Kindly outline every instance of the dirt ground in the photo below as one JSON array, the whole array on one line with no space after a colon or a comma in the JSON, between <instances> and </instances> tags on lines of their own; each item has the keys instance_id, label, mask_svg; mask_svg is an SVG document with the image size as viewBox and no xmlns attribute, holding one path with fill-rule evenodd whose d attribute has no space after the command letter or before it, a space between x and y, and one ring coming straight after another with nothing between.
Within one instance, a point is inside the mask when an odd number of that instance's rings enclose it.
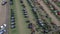
<instances>
[{"instance_id":1,"label":"dirt ground","mask_svg":"<svg viewBox=\"0 0 60 34\"><path fill-rule=\"evenodd\" d=\"M58 21L58 20L51 12L48 7L44 4L42 0L38 0L38 2L42 5L40 6L44 7L44 9L48 15L52 18L52 22L56 24L58 26L60 26L60 21Z\"/></svg>"},{"instance_id":2,"label":"dirt ground","mask_svg":"<svg viewBox=\"0 0 60 34\"><path fill-rule=\"evenodd\" d=\"M8 20L9 11L8 7L8 3L3 6L1 4L2 0L0 0L0 26L8 22L7 18Z\"/></svg>"},{"instance_id":3,"label":"dirt ground","mask_svg":"<svg viewBox=\"0 0 60 34\"><path fill-rule=\"evenodd\" d=\"M0 26L5 23L6 15L6 8L5 10L6 7L1 5L1 1L3 0L0 0Z\"/></svg>"},{"instance_id":4,"label":"dirt ground","mask_svg":"<svg viewBox=\"0 0 60 34\"><path fill-rule=\"evenodd\" d=\"M1 4L2 0L0 0L0 26L4 24L8 24L8 21L9 13L8 4L10 3L8 3L3 6ZM7 34L9 32L5 33ZM8 28L7 26L6 29Z\"/></svg>"}]
</instances>

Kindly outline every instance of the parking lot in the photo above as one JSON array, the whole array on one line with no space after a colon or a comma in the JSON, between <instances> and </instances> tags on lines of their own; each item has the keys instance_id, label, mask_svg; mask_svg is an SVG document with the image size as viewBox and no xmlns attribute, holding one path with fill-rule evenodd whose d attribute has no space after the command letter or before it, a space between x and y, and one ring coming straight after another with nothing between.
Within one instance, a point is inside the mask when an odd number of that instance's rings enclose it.
<instances>
[{"instance_id":1,"label":"parking lot","mask_svg":"<svg viewBox=\"0 0 60 34\"><path fill-rule=\"evenodd\" d=\"M6 30L3 31L6 31L7 30L6 34L8 33L8 34L54 34L52 32L57 32L58 30L60 30L60 27L59 26L60 26L60 20L59 19L60 17L54 13L56 13L55 10L52 10L56 8L57 8L56 11L60 11L59 9L60 9L55 3L54 4L52 3L51 2L49 3L49 2L48 3L43 0L8 0L8 1L1 5L1 1L0 1L0 14L1 16L0 16L0 21L1 23L0 23L1 28L3 28L3 26L6 26L7 23L7 27L6 27ZM3 25L4 23L5 25ZM53 7L53 8L50 8ZM56 16L58 16L56 17ZM58 32L58 33L60 33ZM47 0L46 0L47 1ZM50 3L51 3L51 4ZM49 4L50 4L50 5ZM58 18L59 17L59 18ZM3 26L2 26L3 25ZM5 27L4 27L5 28Z\"/></svg>"},{"instance_id":2,"label":"parking lot","mask_svg":"<svg viewBox=\"0 0 60 34\"><path fill-rule=\"evenodd\" d=\"M39 32L42 33L42 32L45 31L45 30L43 30L43 29L47 27L50 27L46 31L51 27L51 28L53 28L53 25L51 24L51 22L55 23L58 27L60 25L59 22L56 17L51 13L50 9L48 9L48 7L46 8L46 5L42 1L40 2L42 7L45 7L42 9L41 7L41 10L39 10L39 7L37 7L37 5L36 6L38 9L37 9L37 12L33 12L36 11L35 7L33 3L32 4L28 4L31 3L32 1L31 2L26 0L23 1L23 0L13 0L13 5L11 5L11 9L13 9L14 15L16 16L14 18L15 18L15 21L14 21L16 23L16 25L11 25L14 26L13 29L11 29L10 34L32 34L32 33L39 34ZM28 26L30 24L32 23L33 25L32 25L32 29L29 29ZM36 28L39 28L39 30L43 30L43 31L39 31L39 32L36 31ZM44 22L48 23L50 26L48 26L44 24ZM47 14L49 15L49 18L46 18L48 16L44 17L45 15L47 15ZM41 23L40 23L40 20L42 19ZM52 20L50 21L50 17ZM14 24L11 22L11 24ZM42 10L43 12L41 12ZM42 15L44 16L42 17ZM13 20L12 21L14 20L12 17ZM41 26L40 28L39 26ZM42 25L45 25L45 26ZM16 32L16 33L13 33ZM45 9L43 10L43 9ZM47 20L45 21L45 20ZM42 22L43 21L43 23ZM39 24L37 25L37 24ZM38 25L40 25L38 26ZM45 27L43 28L43 27ZM14 28L16 28L14 29ZM19 31L17 32L17 31ZM35 0L34 0L35 1ZM49 11L49 12L48 11ZM13 14L12 14L13 15ZM57 22L57 23L56 23ZM42 29L43 28L43 29ZM15 31L16 30L16 31ZM24 32L24 33L23 33Z\"/></svg>"}]
</instances>

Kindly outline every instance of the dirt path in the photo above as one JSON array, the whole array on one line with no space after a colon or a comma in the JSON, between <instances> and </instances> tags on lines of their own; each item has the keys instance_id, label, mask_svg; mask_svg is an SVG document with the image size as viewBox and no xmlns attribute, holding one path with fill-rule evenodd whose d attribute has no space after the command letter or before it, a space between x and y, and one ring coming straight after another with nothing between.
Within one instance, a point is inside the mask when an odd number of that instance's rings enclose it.
<instances>
[{"instance_id":1,"label":"dirt path","mask_svg":"<svg viewBox=\"0 0 60 34\"><path fill-rule=\"evenodd\" d=\"M6 14L7 13L3 10L5 10L3 6L1 5L1 1L3 0L0 0L0 27L3 23L4 25Z\"/></svg>"},{"instance_id":2,"label":"dirt path","mask_svg":"<svg viewBox=\"0 0 60 34\"><path fill-rule=\"evenodd\" d=\"M2 6L1 4L2 0L0 0L0 26L4 24L8 24L9 13L9 9L7 8L9 8L8 3L6 5ZM8 30L8 25L6 29L7 29L8 32ZM8 34L9 33L7 32L4 34Z\"/></svg>"},{"instance_id":3,"label":"dirt path","mask_svg":"<svg viewBox=\"0 0 60 34\"><path fill-rule=\"evenodd\" d=\"M6 22L7 11L6 7L7 9L6 5L4 6L1 5L1 1L3 0L0 0L0 26Z\"/></svg>"},{"instance_id":4,"label":"dirt path","mask_svg":"<svg viewBox=\"0 0 60 34\"><path fill-rule=\"evenodd\" d=\"M49 0L52 5L56 7L55 8L59 11L60 11L60 7L59 7L51 0Z\"/></svg>"},{"instance_id":5,"label":"dirt path","mask_svg":"<svg viewBox=\"0 0 60 34\"><path fill-rule=\"evenodd\" d=\"M6 30L7 30L6 34L8 34L9 28L9 23L10 15L10 11L9 0L7 0L7 4L5 6L6 15L5 20L5 24L7 24Z\"/></svg>"},{"instance_id":6,"label":"dirt path","mask_svg":"<svg viewBox=\"0 0 60 34\"><path fill-rule=\"evenodd\" d=\"M41 5L46 12L49 16L50 17L51 17L53 22L58 26L60 26L60 23L57 18L53 15L49 9L44 3L42 0L37 0Z\"/></svg>"}]
</instances>

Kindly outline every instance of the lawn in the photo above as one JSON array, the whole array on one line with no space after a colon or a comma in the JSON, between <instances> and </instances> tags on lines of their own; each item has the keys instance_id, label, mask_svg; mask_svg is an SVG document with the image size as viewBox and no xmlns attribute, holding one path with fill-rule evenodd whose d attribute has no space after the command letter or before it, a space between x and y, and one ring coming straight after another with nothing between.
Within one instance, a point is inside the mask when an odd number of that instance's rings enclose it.
<instances>
[{"instance_id":1,"label":"lawn","mask_svg":"<svg viewBox=\"0 0 60 34\"><path fill-rule=\"evenodd\" d=\"M16 23L16 28L14 29L10 29L10 33L13 34L30 34L31 33L30 29L26 28L28 27L28 24L24 21L28 19L25 19L23 13L22 9L23 9L20 2L18 1L20 0L14 0L14 5L11 6L12 10L13 8L15 12L13 13L15 13ZM29 18L28 18L31 22L32 23L36 24L35 17L32 12L32 10L27 1L28 0L25 0L23 1L26 7L28 14ZM35 33L37 34L37 32Z\"/></svg>"},{"instance_id":2,"label":"lawn","mask_svg":"<svg viewBox=\"0 0 60 34\"><path fill-rule=\"evenodd\" d=\"M9 28L9 34L19 34L19 32L18 32L17 20L15 22L16 23L16 28L13 29ZM13 9L15 14L15 19L18 19L16 18L16 10L15 10L15 5L14 4L13 5L10 5L10 9ZM11 11L10 11L10 18L11 18ZM11 22L9 24L11 24ZM14 1L14 0L13 0ZM14 2L13 3L14 3Z\"/></svg>"},{"instance_id":3,"label":"lawn","mask_svg":"<svg viewBox=\"0 0 60 34\"><path fill-rule=\"evenodd\" d=\"M20 0L15 0L15 9L16 7L15 11L16 9L17 21L18 29L20 33L21 34L29 34L30 32L30 31L27 27L28 24L26 24L24 16L22 11L22 7L20 2L18 1Z\"/></svg>"},{"instance_id":4,"label":"lawn","mask_svg":"<svg viewBox=\"0 0 60 34\"><path fill-rule=\"evenodd\" d=\"M29 17L29 21L30 19L31 23L35 24L35 26L37 26L36 23L37 25L35 16L32 12L32 10L31 5L30 7L27 1L28 0L24 0L24 5L25 3L26 7ZM35 34L38 34L38 32L35 32Z\"/></svg>"},{"instance_id":5,"label":"lawn","mask_svg":"<svg viewBox=\"0 0 60 34\"><path fill-rule=\"evenodd\" d=\"M36 12L38 16L38 18L40 18L41 19L41 12L39 13L38 10ZM38 27L39 28L39 33L41 32L42 29L41 29L41 27ZM38 7L38 6L37 6ZM40 14L40 15L39 15ZM35 16L35 15L34 16ZM42 20L43 21L43 20Z\"/></svg>"}]
</instances>

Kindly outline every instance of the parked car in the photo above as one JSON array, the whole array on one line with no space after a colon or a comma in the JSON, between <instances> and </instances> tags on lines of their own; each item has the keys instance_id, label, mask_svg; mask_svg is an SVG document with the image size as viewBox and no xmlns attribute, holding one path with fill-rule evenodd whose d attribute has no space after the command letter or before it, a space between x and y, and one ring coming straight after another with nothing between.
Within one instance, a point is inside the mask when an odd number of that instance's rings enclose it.
<instances>
[{"instance_id":1,"label":"parked car","mask_svg":"<svg viewBox=\"0 0 60 34\"><path fill-rule=\"evenodd\" d=\"M14 0L9 0L12 1Z\"/></svg>"},{"instance_id":2,"label":"parked car","mask_svg":"<svg viewBox=\"0 0 60 34\"><path fill-rule=\"evenodd\" d=\"M11 25L15 25L15 22L11 22Z\"/></svg>"},{"instance_id":3,"label":"parked car","mask_svg":"<svg viewBox=\"0 0 60 34\"><path fill-rule=\"evenodd\" d=\"M11 25L11 29L14 29L16 26L15 25Z\"/></svg>"},{"instance_id":4,"label":"parked car","mask_svg":"<svg viewBox=\"0 0 60 34\"><path fill-rule=\"evenodd\" d=\"M8 3L7 2L6 0L2 0L2 3L0 4L4 5Z\"/></svg>"},{"instance_id":5,"label":"parked car","mask_svg":"<svg viewBox=\"0 0 60 34\"><path fill-rule=\"evenodd\" d=\"M23 3L23 0L20 0L20 3Z\"/></svg>"},{"instance_id":6,"label":"parked car","mask_svg":"<svg viewBox=\"0 0 60 34\"><path fill-rule=\"evenodd\" d=\"M26 11L26 7L25 9L24 7L22 11Z\"/></svg>"},{"instance_id":7,"label":"parked car","mask_svg":"<svg viewBox=\"0 0 60 34\"><path fill-rule=\"evenodd\" d=\"M8 25L4 24L2 25L5 27Z\"/></svg>"},{"instance_id":8,"label":"parked car","mask_svg":"<svg viewBox=\"0 0 60 34\"><path fill-rule=\"evenodd\" d=\"M35 7L31 9L34 10L32 11L36 12L37 8Z\"/></svg>"},{"instance_id":9,"label":"parked car","mask_svg":"<svg viewBox=\"0 0 60 34\"><path fill-rule=\"evenodd\" d=\"M28 28L31 29L32 29L32 23L30 23L29 25L28 23Z\"/></svg>"},{"instance_id":10,"label":"parked car","mask_svg":"<svg viewBox=\"0 0 60 34\"><path fill-rule=\"evenodd\" d=\"M30 23L30 21L28 20L25 21L28 23Z\"/></svg>"},{"instance_id":11,"label":"parked car","mask_svg":"<svg viewBox=\"0 0 60 34\"><path fill-rule=\"evenodd\" d=\"M27 15L27 13L24 13L24 15Z\"/></svg>"},{"instance_id":12,"label":"parked car","mask_svg":"<svg viewBox=\"0 0 60 34\"><path fill-rule=\"evenodd\" d=\"M10 0L10 5L13 5L13 0Z\"/></svg>"},{"instance_id":13,"label":"parked car","mask_svg":"<svg viewBox=\"0 0 60 34\"><path fill-rule=\"evenodd\" d=\"M22 6L24 9L26 7L23 3Z\"/></svg>"},{"instance_id":14,"label":"parked car","mask_svg":"<svg viewBox=\"0 0 60 34\"><path fill-rule=\"evenodd\" d=\"M15 19L11 19L11 22L15 22Z\"/></svg>"},{"instance_id":15,"label":"parked car","mask_svg":"<svg viewBox=\"0 0 60 34\"><path fill-rule=\"evenodd\" d=\"M4 28L3 32L7 32L6 28L5 30Z\"/></svg>"},{"instance_id":16,"label":"parked car","mask_svg":"<svg viewBox=\"0 0 60 34\"><path fill-rule=\"evenodd\" d=\"M0 27L1 29L0 28L0 33L4 34L2 33L6 32L6 31L5 27L6 29L6 24L4 24Z\"/></svg>"},{"instance_id":17,"label":"parked car","mask_svg":"<svg viewBox=\"0 0 60 34\"><path fill-rule=\"evenodd\" d=\"M0 26L1 29L5 27L4 26Z\"/></svg>"},{"instance_id":18,"label":"parked car","mask_svg":"<svg viewBox=\"0 0 60 34\"><path fill-rule=\"evenodd\" d=\"M57 14L60 15L60 11L58 11Z\"/></svg>"},{"instance_id":19,"label":"parked car","mask_svg":"<svg viewBox=\"0 0 60 34\"><path fill-rule=\"evenodd\" d=\"M42 31L45 33L46 33L50 32L47 30Z\"/></svg>"},{"instance_id":20,"label":"parked car","mask_svg":"<svg viewBox=\"0 0 60 34\"><path fill-rule=\"evenodd\" d=\"M4 32L0 30L0 34L4 34Z\"/></svg>"},{"instance_id":21,"label":"parked car","mask_svg":"<svg viewBox=\"0 0 60 34\"><path fill-rule=\"evenodd\" d=\"M27 13L27 11L23 11L23 13Z\"/></svg>"},{"instance_id":22,"label":"parked car","mask_svg":"<svg viewBox=\"0 0 60 34\"><path fill-rule=\"evenodd\" d=\"M2 5L4 5L8 2L2 2Z\"/></svg>"},{"instance_id":23,"label":"parked car","mask_svg":"<svg viewBox=\"0 0 60 34\"><path fill-rule=\"evenodd\" d=\"M28 15L23 16L26 18L28 18Z\"/></svg>"},{"instance_id":24,"label":"parked car","mask_svg":"<svg viewBox=\"0 0 60 34\"><path fill-rule=\"evenodd\" d=\"M14 15L13 17L12 15L11 19L15 19Z\"/></svg>"}]
</instances>

